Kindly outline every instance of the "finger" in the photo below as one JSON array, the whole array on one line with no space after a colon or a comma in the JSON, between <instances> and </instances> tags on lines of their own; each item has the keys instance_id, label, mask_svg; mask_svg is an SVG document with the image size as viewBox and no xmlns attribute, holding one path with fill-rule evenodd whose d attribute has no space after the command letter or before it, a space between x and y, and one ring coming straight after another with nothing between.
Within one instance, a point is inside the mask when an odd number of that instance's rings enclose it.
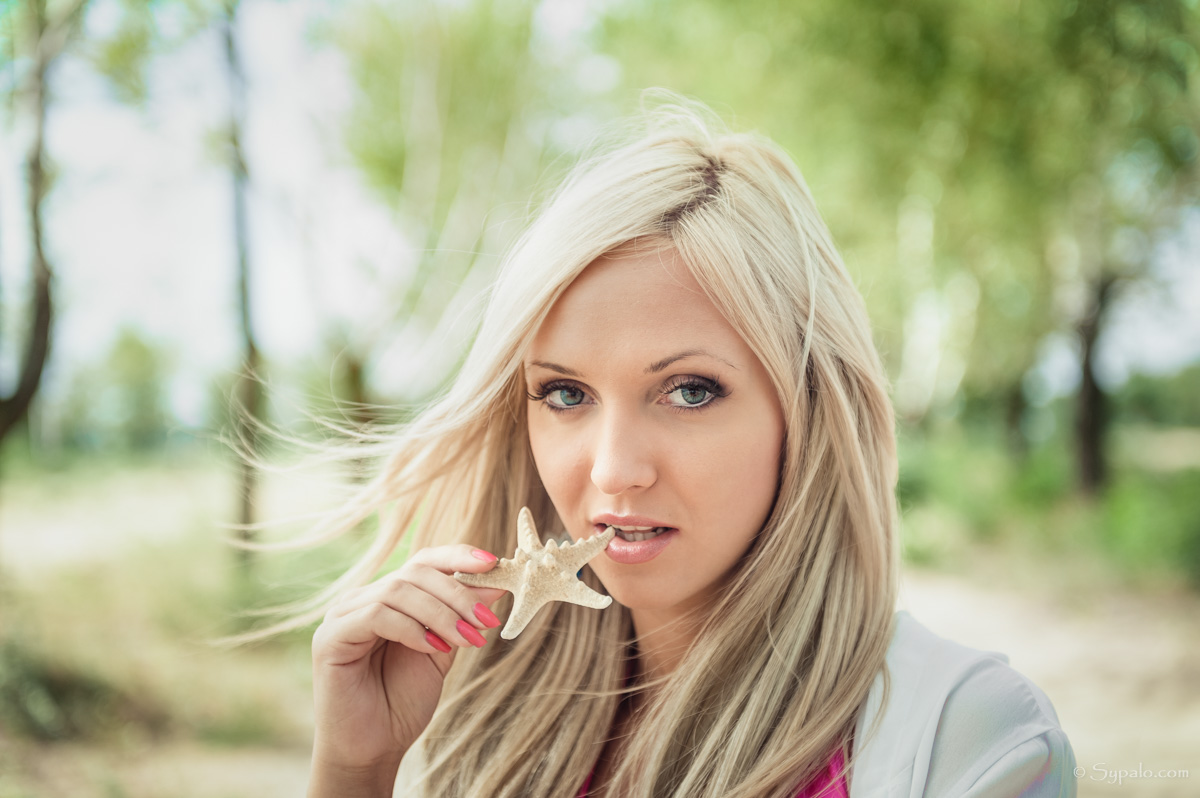
<instances>
[{"instance_id":1,"label":"finger","mask_svg":"<svg viewBox=\"0 0 1200 798\"><path fill-rule=\"evenodd\" d=\"M456 585L469 592L467 601L460 596L454 603L455 611L459 617L467 620L479 628L491 628L485 620L492 604L507 592L503 589L468 587L445 575L435 571L426 574L426 578L421 578L421 573L430 569L421 568L411 570L406 574L397 571L377 581L350 591L328 610L326 619L344 617L374 602L389 603L401 612L406 611L396 597L401 585L429 584L436 580L428 578L431 574L449 579ZM425 591L445 596L444 590ZM482 610L477 604L483 604Z\"/></svg>"},{"instance_id":2,"label":"finger","mask_svg":"<svg viewBox=\"0 0 1200 798\"><path fill-rule=\"evenodd\" d=\"M412 582L412 573L431 570L424 567L419 567L411 571L407 579L392 575L355 591L329 613L333 619L349 617L377 604L385 605L411 619L423 627L431 630L445 642L457 646L472 646L481 647L485 641L478 633L477 627L465 618L475 618L473 614L465 616L448 604L427 592ZM447 579L453 579L437 572L431 572ZM471 613L471 604L466 613Z\"/></svg>"},{"instance_id":3,"label":"finger","mask_svg":"<svg viewBox=\"0 0 1200 798\"><path fill-rule=\"evenodd\" d=\"M493 614L488 605L496 600L504 591L493 588L473 588L463 584L453 577L429 567L417 567L409 574L409 582L455 610L461 617L478 629L496 628L501 624L500 620Z\"/></svg>"},{"instance_id":4,"label":"finger","mask_svg":"<svg viewBox=\"0 0 1200 798\"><path fill-rule=\"evenodd\" d=\"M375 649L380 640L395 642L413 650L429 654L446 653L444 639L441 647L427 636L428 629L414 619L382 603L370 603L346 615L328 620L319 627L314 637L314 658L321 659L332 665L342 665L358 661Z\"/></svg>"},{"instance_id":5,"label":"finger","mask_svg":"<svg viewBox=\"0 0 1200 798\"><path fill-rule=\"evenodd\" d=\"M430 593L414 582L401 580L386 580L379 585L379 601L403 613L434 633L450 645L482 647L486 641L479 633L477 623L469 605L465 615L453 606L436 595ZM446 579L453 579L436 572L431 573Z\"/></svg>"},{"instance_id":6,"label":"finger","mask_svg":"<svg viewBox=\"0 0 1200 798\"><path fill-rule=\"evenodd\" d=\"M464 544L454 544L445 546L431 547L419 550L408 559L406 565L424 565L450 575L456 571L471 573L483 573L491 570L499 559L496 555L481 549Z\"/></svg>"},{"instance_id":7,"label":"finger","mask_svg":"<svg viewBox=\"0 0 1200 798\"><path fill-rule=\"evenodd\" d=\"M451 574L456 571L482 573L492 569L497 561L494 554L463 544L423 548L411 555L400 568L369 584L350 590L339 599L332 609L335 615L346 615L373 601L379 600L379 585L388 581L410 581L414 572L421 568L431 568L446 574ZM480 589L479 598L486 604L492 604L504 591L496 589Z\"/></svg>"},{"instance_id":8,"label":"finger","mask_svg":"<svg viewBox=\"0 0 1200 798\"><path fill-rule=\"evenodd\" d=\"M508 591L498 588L469 587L455 580L451 583L430 578L430 573L420 574L419 568L426 567L447 575L459 571L467 573L485 573L493 569L498 561L494 554L465 544L457 544L423 549L416 552L397 573L398 577L420 582L424 589L445 599L459 611L461 616L479 628L491 628L495 617L489 607ZM469 608L463 605L469 600Z\"/></svg>"}]
</instances>

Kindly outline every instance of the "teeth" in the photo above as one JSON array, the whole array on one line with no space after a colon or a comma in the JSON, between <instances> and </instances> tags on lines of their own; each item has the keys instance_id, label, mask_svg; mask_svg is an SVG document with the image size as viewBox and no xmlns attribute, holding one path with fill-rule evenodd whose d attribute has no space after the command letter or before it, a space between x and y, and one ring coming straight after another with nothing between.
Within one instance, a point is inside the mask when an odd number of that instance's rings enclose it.
<instances>
[{"instance_id":1,"label":"teeth","mask_svg":"<svg viewBox=\"0 0 1200 798\"><path fill-rule=\"evenodd\" d=\"M661 527L613 527L617 532L618 536L629 542L638 542L651 539L662 533L667 528Z\"/></svg>"}]
</instances>

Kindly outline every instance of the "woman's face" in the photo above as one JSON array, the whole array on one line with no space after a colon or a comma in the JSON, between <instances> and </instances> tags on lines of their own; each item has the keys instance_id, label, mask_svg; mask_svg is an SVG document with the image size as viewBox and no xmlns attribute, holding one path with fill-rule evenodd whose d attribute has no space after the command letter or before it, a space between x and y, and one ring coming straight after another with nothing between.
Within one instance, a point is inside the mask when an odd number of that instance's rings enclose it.
<instances>
[{"instance_id":1,"label":"woman's face","mask_svg":"<svg viewBox=\"0 0 1200 798\"><path fill-rule=\"evenodd\" d=\"M633 610L652 613L666 620L704 604L747 549L769 514L778 482L784 423L775 390L757 357L717 310L673 250L639 251L624 249L591 263L557 301L535 338L525 362L528 408L529 437L538 472L559 514L575 540L595 534L610 524L625 529L590 564L614 599Z\"/></svg>"}]
</instances>

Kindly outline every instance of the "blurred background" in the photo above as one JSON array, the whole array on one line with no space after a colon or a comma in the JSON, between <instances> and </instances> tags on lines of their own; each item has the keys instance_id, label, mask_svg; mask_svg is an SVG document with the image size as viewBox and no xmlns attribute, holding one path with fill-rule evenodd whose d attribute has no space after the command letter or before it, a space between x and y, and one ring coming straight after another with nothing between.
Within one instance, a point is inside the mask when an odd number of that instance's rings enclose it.
<instances>
[{"instance_id":1,"label":"blurred background","mask_svg":"<svg viewBox=\"0 0 1200 798\"><path fill-rule=\"evenodd\" d=\"M237 554L228 540L288 538L354 486L355 474L327 467L262 474L242 467L223 440L239 439L268 462L289 466L302 451L258 432L230 407L300 440L328 441L340 428L400 419L444 385L460 361L500 256L581 147L638 105L642 88L662 86L706 102L736 128L765 132L794 154L868 303L899 415L905 580L901 603L934 630L975 647L1003 651L1052 698L1081 765L1080 795L1200 795L1200 19L1196 0L833 1L709 0L377 0L0 0L0 796L283 796L303 793L311 728L307 629L232 651L210 640L254 628L253 610L311 595L364 541L286 554ZM267 519L277 521L262 532L232 530Z\"/></svg>"}]
</instances>

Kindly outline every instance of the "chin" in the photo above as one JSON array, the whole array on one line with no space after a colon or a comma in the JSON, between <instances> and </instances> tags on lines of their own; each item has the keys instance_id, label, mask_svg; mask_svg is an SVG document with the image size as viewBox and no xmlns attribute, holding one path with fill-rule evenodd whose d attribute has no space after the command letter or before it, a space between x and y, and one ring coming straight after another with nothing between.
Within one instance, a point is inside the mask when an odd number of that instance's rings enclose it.
<instances>
[{"instance_id":1,"label":"chin","mask_svg":"<svg viewBox=\"0 0 1200 798\"><path fill-rule=\"evenodd\" d=\"M664 590L662 580L647 580L640 585L624 579L600 577L607 593L618 604L632 611L659 613L672 613L678 610L684 602L684 597L679 593Z\"/></svg>"}]
</instances>

